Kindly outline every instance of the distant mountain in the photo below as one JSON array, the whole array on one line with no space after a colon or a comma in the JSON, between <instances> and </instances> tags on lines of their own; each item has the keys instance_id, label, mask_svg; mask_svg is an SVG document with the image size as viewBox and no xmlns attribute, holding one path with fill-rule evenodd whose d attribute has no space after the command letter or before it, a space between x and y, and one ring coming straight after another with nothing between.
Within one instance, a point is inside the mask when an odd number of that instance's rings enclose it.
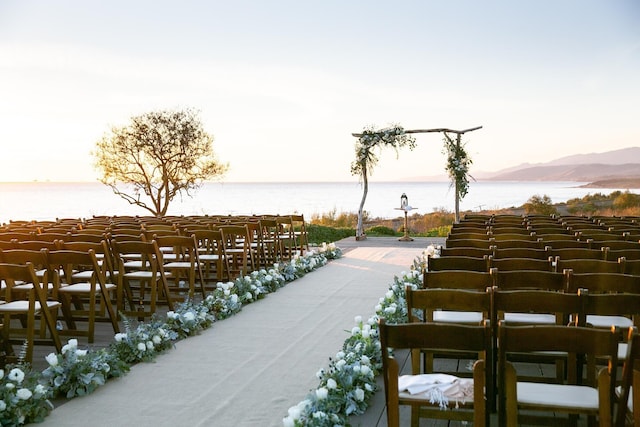
<instances>
[{"instance_id":1,"label":"distant mountain","mask_svg":"<svg viewBox=\"0 0 640 427\"><path fill-rule=\"evenodd\" d=\"M524 164L492 173L482 173L475 177L479 179L509 181L565 181L588 182L635 178L640 178L640 146L600 153L581 154L563 157L546 163L530 164Z\"/></svg>"}]
</instances>

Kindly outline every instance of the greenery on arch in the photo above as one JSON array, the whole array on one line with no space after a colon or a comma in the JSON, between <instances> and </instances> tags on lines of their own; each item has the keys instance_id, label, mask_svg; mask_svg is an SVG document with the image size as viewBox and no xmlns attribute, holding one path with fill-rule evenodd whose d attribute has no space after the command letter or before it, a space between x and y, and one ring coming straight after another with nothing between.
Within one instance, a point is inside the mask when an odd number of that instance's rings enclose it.
<instances>
[{"instance_id":1,"label":"greenery on arch","mask_svg":"<svg viewBox=\"0 0 640 427\"><path fill-rule=\"evenodd\" d=\"M445 132L443 139L444 145L443 154L447 154L447 163L446 170L451 181L451 185L455 186L457 193L456 195L460 200L464 198L468 192L469 186L469 178L473 178L469 173L469 171L472 161L468 153L465 149L464 145L453 139Z\"/></svg>"}]
</instances>

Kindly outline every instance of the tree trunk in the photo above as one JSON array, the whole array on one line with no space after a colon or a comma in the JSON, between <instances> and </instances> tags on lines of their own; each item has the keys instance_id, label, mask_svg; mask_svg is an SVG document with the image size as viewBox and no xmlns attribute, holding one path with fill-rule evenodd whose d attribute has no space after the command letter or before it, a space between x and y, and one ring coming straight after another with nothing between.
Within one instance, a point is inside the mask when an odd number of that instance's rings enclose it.
<instances>
[{"instance_id":1,"label":"tree trunk","mask_svg":"<svg viewBox=\"0 0 640 427\"><path fill-rule=\"evenodd\" d=\"M362 199L360 203L358 214L358 218L356 234L356 240L362 240L366 239L366 235L364 234L363 225L363 210L366 198L368 191L368 180L366 166L363 169L363 194Z\"/></svg>"}]
</instances>

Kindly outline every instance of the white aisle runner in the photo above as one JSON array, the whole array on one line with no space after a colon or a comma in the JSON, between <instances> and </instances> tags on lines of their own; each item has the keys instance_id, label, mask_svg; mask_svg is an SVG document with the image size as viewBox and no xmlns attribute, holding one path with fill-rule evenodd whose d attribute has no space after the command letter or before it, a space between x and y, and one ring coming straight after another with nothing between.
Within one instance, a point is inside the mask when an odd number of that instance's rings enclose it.
<instances>
[{"instance_id":1,"label":"white aisle runner","mask_svg":"<svg viewBox=\"0 0 640 427\"><path fill-rule=\"evenodd\" d=\"M347 252L343 257L293 282L262 300L244 307L237 315L215 324L200 335L178 342L176 348L158 357L155 362L138 364L123 378L112 380L89 396L74 399L54 410L42 425L59 426L172 426L280 426L288 408L296 404L319 385L314 373L328 365L328 361L340 348L354 324L354 316L361 315L365 320L374 313L374 307L387 290L395 275L408 270L422 248L360 247Z\"/></svg>"}]
</instances>

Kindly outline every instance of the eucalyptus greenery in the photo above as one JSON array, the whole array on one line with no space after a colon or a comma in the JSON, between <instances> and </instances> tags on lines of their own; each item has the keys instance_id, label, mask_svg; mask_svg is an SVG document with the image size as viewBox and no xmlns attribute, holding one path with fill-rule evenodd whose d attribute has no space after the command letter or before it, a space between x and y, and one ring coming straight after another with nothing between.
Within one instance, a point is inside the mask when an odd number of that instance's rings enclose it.
<instances>
[{"instance_id":1,"label":"eucalyptus greenery","mask_svg":"<svg viewBox=\"0 0 640 427\"><path fill-rule=\"evenodd\" d=\"M443 153L447 155L447 163L446 170L452 182L452 186L456 185L457 191L456 196L460 199L464 198L468 192L469 184L469 178L474 178L468 173L472 162L463 144L453 140L445 131L443 140L444 144Z\"/></svg>"}]
</instances>

